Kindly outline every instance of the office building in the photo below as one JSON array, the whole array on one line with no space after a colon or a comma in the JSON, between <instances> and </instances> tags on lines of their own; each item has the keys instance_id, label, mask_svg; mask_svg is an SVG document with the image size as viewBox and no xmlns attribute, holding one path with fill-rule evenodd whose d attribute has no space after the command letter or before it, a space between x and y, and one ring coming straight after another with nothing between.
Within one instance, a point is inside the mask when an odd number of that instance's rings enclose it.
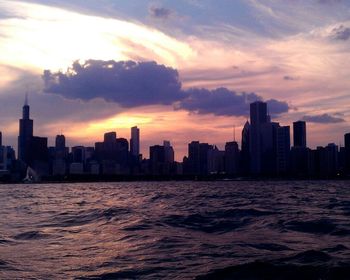
<instances>
[{"instance_id":1,"label":"office building","mask_svg":"<svg viewBox=\"0 0 350 280\"><path fill-rule=\"evenodd\" d=\"M140 153L140 131L138 127L136 126L135 126L131 128L130 149L130 152L133 157L138 158Z\"/></svg>"},{"instance_id":2,"label":"office building","mask_svg":"<svg viewBox=\"0 0 350 280\"><path fill-rule=\"evenodd\" d=\"M234 141L232 142L227 142L225 145L225 150L224 154L225 158L225 173L229 175L236 175L239 173L240 151L239 153L238 143Z\"/></svg>"},{"instance_id":3,"label":"office building","mask_svg":"<svg viewBox=\"0 0 350 280\"><path fill-rule=\"evenodd\" d=\"M344 136L345 152L344 150L345 156L344 154L345 160L344 158L345 165L344 170L345 174L349 175L350 173L350 133L346 133Z\"/></svg>"},{"instance_id":4,"label":"office building","mask_svg":"<svg viewBox=\"0 0 350 280\"><path fill-rule=\"evenodd\" d=\"M240 161L240 173L243 175L248 175L250 172L250 149L249 145L250 141L250 125L248 121L247 120L243 128L241 138L241 142Z\"/></svg>"},{"instance_id":5,"label":"office building","mask_svg":"<svg viewBox=\"0 0 350 280\"><path fill-rule=\"evenodd\" d=\"M293 122L293 146L296 147L301 147L305 148L307 147L306 140L306 125L305 121L296 121L298 122Z\"/></svg>"},{"instance_id":6,"label":"office building","mask_svg":"<svg viewBox=\"0 0 350 280\"><path fill-rule=\"evenodd\" d=\"M277 174L280 175L285 175L288 173L289 167L290 141L290 127L288 126L282 126L277 129Z\"/></svg>"},{"instance_id":7,"label":"office building","mask_svg":"<svg viewBox=\"0 0 350 280\"><path fill-rule=\"evenodd\" d=\"M262 129L262 125L268 123L269 119L267 112L267 104L261 101L257 101L250 104L250 132L249 130L250 138L249 146L250 148L250 169L252 174L255 175L261 174L262 170L262 140L261 135Z\"/></svg>"}]
</instances>

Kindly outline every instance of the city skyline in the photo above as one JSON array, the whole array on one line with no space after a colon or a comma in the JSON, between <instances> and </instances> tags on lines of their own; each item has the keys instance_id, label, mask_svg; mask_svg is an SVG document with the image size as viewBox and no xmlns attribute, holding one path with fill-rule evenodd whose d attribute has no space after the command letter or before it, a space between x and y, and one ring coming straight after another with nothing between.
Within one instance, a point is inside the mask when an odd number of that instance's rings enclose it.
<instances>
[{"instance_id":1,"label":"city skyline","mask_svg":"<svg viewBox=\"0 0 350 280\"><path fill-rule=\"evenodd\" d=\"M30 118L32 112L29 105L28 95L26 92L22 109L22 117L19 121L19 125L18 134L16 138L17 143L13 144L7 141L6 132L6 128L0 131L0 138L3 146L10 146L15 149L16 154L16 158L22 159L26 157L21 155L20 140L19 136L21 132L29 135L24 137L28 139L31 137L47 139L47 147L57 145L57 137L64 136L64 143L67 147L71 148L75 146L82 146L89 147L103 139L106 141L107 134L112 134L116 137L122 137L129 141L130 153L135 156L137 153L143 156L143 158L149 158L150 154L149 147L160 145L170 140L176 152L176 145L174 145L171 138L164 138L160 137L156 142L150 142L142 138L142 126L134 126L127 128L128 132L124 134L120 133L118 128L114 128L108 129L91 142L86 142L70 144L70 139L61 131L54 135L43 135L40 137L34 135L35 128L33 124L33 119ZM230 132L232 138L224 139L222 143L218 143L202 140L204 139L193 139L186 143L182 143L187 147L184 153L175 153L174 160L181 162L184 157L188 156L187 144L193 141L207 142L211 145L215 146L222 150L229 141L237 142L239 149L242 149L242 135L244 134L245 126L253 127L251 122L252 118L255 124L258 120L259 125L268 122L274 123L279 119L272 119L269 114L269 110L266 102L257 101L250 104L250 112L246 119L246 122L237 126L233 125L227 128ZM289 136L290 146L309 148L314 149L329 144L335 144L340 148L345 146L345 140L344 135L349 133L343 130L342 138L335 141L314 146L307 145L308 134L307 131L308 122L303 120L296 120L291 123L280 127L291 127ZM260 104L265 105L261 112L253 106ZM257 115L262 114L263 121ZM135 138L135 146L133 147L133 140ZM254 110L258 110L255 114ZM256 142L254 146L258 146Z\"/></svg>"},{"instance_id":2,"label":"city skyline","mask_svg":"<svg viewBox=\"0 0 350 280\"><path fill-rule=\"evenodd\" d=\"M349 133L344 134L345 147L340 147L333 143L312 149L307 146L307 127L305 121L295 121L292 126L293 136L293 145L291 145L291 126L284 126L270 117L268 103L259 100L250 103L250 116L241 132L242 138L240 146L235 140L235 130L232 141L227 141L223 150L214 144L193 140L188 145L187 155L181 160L176 160L175 151L170 140L163 140L163 145L157 144L148 146L149 154L140 154L140 145L142 141L140 137L140 128L134 126L130 128L130 139L123 138L115 131L104 132L103 140L86 146L80 144L70 147L66 145L66 137L62 134L55 135L55 146L48 146L48 137L34 136L34 121L30 116L30 106L26 95L22 111L22 117L19 122L17 157L14 148L2 143L2 134L0 130L0 172L5 180L20 180L26 172L25 180L39 181L41 177L57 179L68 178L67 176L94 176L92 178L108 178L108 176L127 176L127 178L151 178L155 176L162 178L192 178L197 175L203 178L214 176L227 176L234 179L240 176L251 178L268 176L284 178L292 177L307 178L332 178L340 176L345 177L350 175L350 162L349 154L350 148Z\"/></svg>"},{"instance_id":3,"label":"city skyline","mask_svg":"<svg viewBox=\"0 0 350 280\"><path fill-rule=\"evenodd\" d=\"M338 146L349 123L349 67L346 63L349 52L349 2L317 0L297 1L225 1L216 5L208 1L102 1L75 1L33 0L14 1L0 0L0 7L0 112L0 127L5 127L4 140L13 147L17 141L17 116L13 114L22 103L24 92L28 91L33 108L33 116L38 122L36 134L46 136L64 133L70 146L98 141L105 130L116 130L125 137L129 137L129 128L136 125L143 129L143 154L151 144L157 143L155 136L162 135L162 139L171 139L179 157L186 154L186 143L195 138L222 147L232 137L232 126L240 131L248 116L249 104L254 99L271 100L271 115L283 125L289 125L296 120L307 120L309 134L308 145L313 148L334 141ZM134 88L112 78L116 73L130 80ZM64 77L70 84L51 82L58 77ZM145 84L144 78L156 82L148 84L150 91L143 91ZM129 68L135 69L130 76Z\"/></svg>"}]
</instances>

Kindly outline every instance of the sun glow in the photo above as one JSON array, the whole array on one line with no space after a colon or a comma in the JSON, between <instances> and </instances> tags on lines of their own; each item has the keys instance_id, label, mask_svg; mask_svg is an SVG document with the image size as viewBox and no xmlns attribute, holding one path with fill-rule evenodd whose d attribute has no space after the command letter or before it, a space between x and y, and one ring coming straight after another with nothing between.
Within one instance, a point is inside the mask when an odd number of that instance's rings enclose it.
<instances>
[{"instance_id":1,"label":"sun glow","mask_svg":"<svg viewBox=\"0 0 350 280\"><path fill-rule=\"evenodd\" d=\"M175 66L179 61L187 59L195 54L189 46L170 37L159 31L137 24L120 20L85 15L56 8L49 7L42 5L5 0L0 2L0 9L11 15L0 20L0 62L15 66L44 69L64 69L75 60L100 59L107 60L111 59L118 60L129 59L130 47L150 49L159 62ZM142 52L138 55L142 58Z\"/></svg>"},{"instance_id":2,"label":"sun glow","mask_svg":"<svg viewBox=\"0 0 350 280\"><path fill-rule=\"evenodd\" d=\"M134 116L119 115L102 121L97 122L93 122L88 125L87 130L87 131L94 132L99 132L107 129L108 130L112 130L117 128L119 129L123 129L127 128L128 129L133 126L140 125L148 124L152 123L152 119L151 117L139 116Z\"/></svg>"}]
</instances>

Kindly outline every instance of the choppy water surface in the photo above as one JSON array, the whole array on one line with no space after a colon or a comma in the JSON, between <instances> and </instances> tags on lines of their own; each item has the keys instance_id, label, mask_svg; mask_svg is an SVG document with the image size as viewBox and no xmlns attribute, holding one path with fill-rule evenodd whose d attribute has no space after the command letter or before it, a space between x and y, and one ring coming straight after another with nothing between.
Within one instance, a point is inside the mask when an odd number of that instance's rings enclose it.
<instances>
[{"instance_id":1,"label":"choppy water surface","mask_svg":"<svg viewBox=\"0 0 350 280\"><path fill-rule=\"evenodd\" d=\"M227 279L290 279L304 277L308 279L349 279L350 254L350 182L316 182L164 182L16 185L0 185L0 279Z\"/></svg>"}]
</instances>

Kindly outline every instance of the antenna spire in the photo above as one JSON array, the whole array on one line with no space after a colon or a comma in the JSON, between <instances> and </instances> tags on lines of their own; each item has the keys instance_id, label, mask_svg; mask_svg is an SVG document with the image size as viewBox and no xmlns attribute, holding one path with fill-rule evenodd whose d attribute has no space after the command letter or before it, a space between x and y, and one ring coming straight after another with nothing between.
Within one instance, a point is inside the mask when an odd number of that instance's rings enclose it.
<instances>
[{"instance_id":1,"label":"antenna spire","mask_svg":"<svg viewBox=\"0 0 350 280\"><path fill-rule=\"evenodd\" d=\"M26 92L25 96L25 100L24 105L27 106L28 106L28 92Z\"/></svg>"}]
</instances>

